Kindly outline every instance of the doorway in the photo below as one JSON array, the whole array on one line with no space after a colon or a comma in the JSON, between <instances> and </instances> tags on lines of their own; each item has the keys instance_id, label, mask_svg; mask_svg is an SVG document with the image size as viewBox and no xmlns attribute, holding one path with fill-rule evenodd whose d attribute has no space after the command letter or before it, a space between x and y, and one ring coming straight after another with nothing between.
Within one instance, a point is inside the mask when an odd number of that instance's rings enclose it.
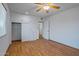
<instances>
[{"instance_id":1,"label":"doorway","mask_svg":"<svg viewBox=\"0 0 79 59\"><path fill-rule=\"evenodd\" d=\"M39 39L44 39L43 36L43 23L41 21L39 24Z\"/></svg>"},{"instance_id":2,"label":"doorway","mask_svg":"<svg viewBox=\"0 0 79 59\"><path fill-rule=\"evenodd\" d=\"M21 23L17 23L13 22L12 25L12 41L19 40L21 40Z\"/></svg>"}]
</instances>

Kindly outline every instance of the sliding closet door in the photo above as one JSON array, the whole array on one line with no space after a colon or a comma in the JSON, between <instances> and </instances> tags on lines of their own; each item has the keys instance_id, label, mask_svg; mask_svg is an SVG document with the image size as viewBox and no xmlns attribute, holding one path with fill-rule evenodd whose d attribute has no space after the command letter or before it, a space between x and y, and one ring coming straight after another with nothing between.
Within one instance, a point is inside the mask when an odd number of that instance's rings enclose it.
<instances>
[{"instance_id":1,"label":"sliding closet door","mask_svg":"<svg viewBox=\"0 0 79 59\"><path fill-rule=\"evenodd\" d=\"M12 23L12 40L21 40L21 23Z\"/></svg>"}]
</instances>

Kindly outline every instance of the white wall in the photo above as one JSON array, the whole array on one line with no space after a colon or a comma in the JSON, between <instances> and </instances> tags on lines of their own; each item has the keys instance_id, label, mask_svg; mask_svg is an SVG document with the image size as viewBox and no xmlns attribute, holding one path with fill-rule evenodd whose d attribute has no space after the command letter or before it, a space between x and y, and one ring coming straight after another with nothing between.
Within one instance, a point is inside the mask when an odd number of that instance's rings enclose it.
<instances>
[{"instance_id":1,"label":"white wall","mask_svg":"<svg viewBox=\"0 0 79 59\"><path fill-rule=\"evenodd\" d=\"M35 16L29 15L24 15L16 13L12 13L11 18L12 22L17 22L22 23L22 41L33 40L38 39L39 35L39 27L37 26L39 26L38 22L40 19L40 18Z\"/></svg>"},{"instance_id":2,"label":"white wall","mask_svg":"<svg viewBox=\"0 0 79 59\"><path fill-rule=\"evenodd\" d=\"M38 23L34 22L34 23L22 24L22 41L28 41L35 40L39 38L39 34Z\"/></svg>"},{"instance_id":3,"label":"white wall","mask_svg":"<svg viewBox=\"0 0 79 59\"><path fill-rule=\"evenodd\" d=\"M40 19L40 17L38 17L30 15L25 15L13 12L11 14L11 21L13 22L24 23L28 23L36 21L39 21Z\"/></svg>"},{"instance_id":4,"label":"white wall","mask_svg":"<svg viewBox=\"0 0 79 59\"><path fill-rule=\"evenodd\" d=\"M22 23L22 18L24 16L17 13L11 12L11 22L15 22Z\"/></svg>"},{"instance_id":5,"label":"white wall","mask_svg":"<svg viewBox=\"0 0 79 59\"><path fill-rule=\"evenodd\" d=\"M43 22L43 36L45 39L49 39L49 29L50 31L49 26L49 17L47 17L42 20L46 20L44 21Z\"/></svg>"},{"instance_id":6,"label":"white wall","mask_svg":"<svg viewBox=\"0 0 79 59\"><path fill-rule=\"evenodd\" d=\"M53 16L48 17L49 22L50 21L50 39L56 41L60 43L65 44L72 47L77 48L79 48L79 7L75 7L77 8L71 8L73 9L66 10L60 13ZM46 25L45 27L47 28ZM46 35L45 34L45 36L46 36ZM49 20L49 19L50 19L50 20Z\"/></svg>"},{"instance_id":7,"label":"white wall","mask_svg":"<svg viewBox=\"0 0 79 59\"><path fill-rule=\"evenodd\" d=\"M5 36L1 37L0 38L0 56L3 55L5 55L6 51L9 46L9 45L11 42L11 24L10 20L9 11L7 4L4 4L4 5L7 10L7 19L6 23L7 33Z\"/></svg>"}]
</instances>

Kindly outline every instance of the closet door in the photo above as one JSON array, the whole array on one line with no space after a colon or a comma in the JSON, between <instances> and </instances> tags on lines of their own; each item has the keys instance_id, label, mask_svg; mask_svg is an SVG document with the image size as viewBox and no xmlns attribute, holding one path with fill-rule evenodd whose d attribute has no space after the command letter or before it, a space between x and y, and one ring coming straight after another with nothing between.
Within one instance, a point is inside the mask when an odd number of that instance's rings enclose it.
<instances>
[{"instance_id":1,"label":"closet door","mask_svg":"<svg viewBox=\"0 0 79 59\"><path fill-rule=\"evenodd\" d=\"M12 23L12 40L21 40L21 23Z\"/></svg>"}]
</instances>

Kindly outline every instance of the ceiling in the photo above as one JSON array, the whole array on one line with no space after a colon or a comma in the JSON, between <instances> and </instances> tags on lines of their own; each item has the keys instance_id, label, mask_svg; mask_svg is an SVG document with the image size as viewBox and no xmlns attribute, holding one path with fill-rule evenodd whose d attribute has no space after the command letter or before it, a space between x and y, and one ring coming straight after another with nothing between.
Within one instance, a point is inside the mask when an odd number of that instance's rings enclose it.
<instances>
[{"instance_id":1,"label":"ceiling","mask_svg":"<svg viewBox=\"0 0 79 59\"><path fill-rule=\"evenodd\" d=\"M57 11L53 9L51 9L49 13L41 12L43 11L39 12L36 12L36 9L37 5L33 3L8 3L8 6L10 10L10 12L14 12L22 14L27 14L25 13L32 15L34 15L40 17L45 17L51 15L53 15L61 11L62 11L72 8L79 6L79 3L56 3L59 7L60 5L60 10Z\"/></svg>"}]
</instances>

